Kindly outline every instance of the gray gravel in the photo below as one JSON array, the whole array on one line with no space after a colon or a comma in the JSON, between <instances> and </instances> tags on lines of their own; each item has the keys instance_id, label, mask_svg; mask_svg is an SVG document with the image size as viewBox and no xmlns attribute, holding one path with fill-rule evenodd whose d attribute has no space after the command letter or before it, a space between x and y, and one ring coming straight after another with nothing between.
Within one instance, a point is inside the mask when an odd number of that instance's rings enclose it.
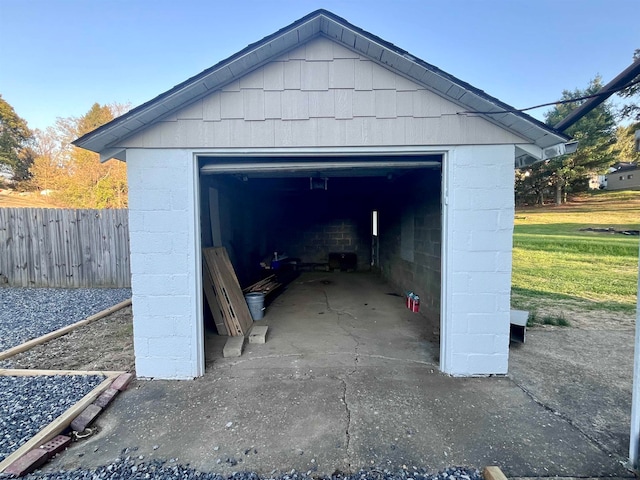
<instances>
[{"instance_id":1,"label":"gray gravel","mask_svg":"<svg viewBox=\"0 0 640 480\"><path fill-rule=\"evenodd\" d=\"M201 472L182 465L176 464L174 460L167 462L154 461L146 463L138 463L130 457L116 459L112 464L94 469L86 470L79 469L66 472L64 471L49 473L36 473L25 476L24 479L39 480L87 480L108 479L112 480L127 479L167 479L228 480L370 480L482 480L479 470L453 467L436 474L428 474L426 469L419 469L403 470L396 472L374 469L363 470L350 474L344 474L336 472L330 476L320 476L310 471L306 472L297 472L293 470L287 473L283 474L260 475L254 472L239 472L226 476L211 472Z\"/></svg>"},{"instance_id":2,"label":"gray gravel","mask_svg":"<svg viewBox=\"0 0 640 480\"><path fill-rule=\"evenodd\" d=\"M101 376L69 375L58 375L54 376L0 376L0 462L25 443L39 431L63 413L103 381L105 377Z\"/></svg>"},{"instance_id":3,"label":"gray gravel","mask_svg":"<svg viewBox=\"0 0 640 480\"><path fill-rule=\"evenodd\" d=\"M2 351L86 318L131 297L131 289L110 289L106 288L94 289L83 288L79 289L24 288L5 287L0 289L0 351Z\"/></svg>"}]
</instances>

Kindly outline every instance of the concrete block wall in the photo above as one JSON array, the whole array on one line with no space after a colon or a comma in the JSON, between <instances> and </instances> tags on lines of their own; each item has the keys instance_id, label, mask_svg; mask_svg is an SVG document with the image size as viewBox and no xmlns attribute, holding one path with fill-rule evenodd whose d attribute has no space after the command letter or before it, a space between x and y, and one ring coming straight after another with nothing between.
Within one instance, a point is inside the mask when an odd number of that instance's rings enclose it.
<instances>
[{"instance_id":1,"label":"concrete block wall","mask_svg":"<svg viewBox=\"0 0 640 480\"><path fill-rule=\"evenodd\" d=\"M443 283L443 314L441 341L441 369L446 373L463 376L507 373L508 361L513 222L514 212L514 172L513 168L514 146L471 146L453 148L444 161L445 193L443 235L444 248Z\"/></svg>"},{"instance_id":2,"label":"concrete block wall","mask_svg":"<svg viewBox=\"0 0 640 480\"><path fill-rule=\"evenodd\" d=\"M414 219L415 227L415 250L413 263L415 284L415 291L420 297L422 311L431 318L440 319L441 271L441 208L438 190L436 195L428 197L416 210Z\"/></svg>"},{"instance_id":3,"label":"concrete block wall","mask_svg":"<svg viewBox=\"0 0 640 480\"><path fill-rule=\"evenodd\" d=\"M203 338L200 314L202 307L202 290L200 280L199 223L197 219L195 180L197 165L191 152L183 150L132 150L127 151L127 169L129 188L129 216L134 325L134 346L136 358L136 370L138 377L169 379L189 379L204 374Z\"/></svg>"},{"instance_id":4,"label":"concrete block wall","mask_svg":"<svg viewBox=\"0 0 640 480\"><path fill-rule=\"evenodd\" d=\"M270 227L273 223L274 209L264 207L270 204L270 199L256 192L245 183L241 183L236 179L223 178L213 175L201 175L200 180L201 193L200 197L202 242L202 248L213 246L211 207L209 203L209 188L217 189L218 195L218 216L220 232L220 244L226 248L241 286L245 287L261 279L264 273L259 266L261 260L273 250L268 239Z\"/></svg>"},{"instance_id":5,"label":"concrete block wall","mask_svg":"<svg viewBox=\"0 0 640 480\"><path fill-rule=\"evenodd\" d=\"M337 195L314 192L297 196L295 200L273 193L264 193L264 187L258 186L259 180L254 179L246 184L217 178L213 176L203 176L200 181L203 192L207 192L209 187L217 188L219 199L222 243L227 249L241 284L245 286L258 280L265 274L258 269L259 262L274 251L284 252L290 257L300 258L303 262L326 263L330 252L355 252L358 259L358 270L368 270L370 266L371 236L370 199L357 196L347 201ZM211 221L207 195L203 194L201 200L202 215L203 247L211 246Z\"/></svg>"},{"instance_id":6,"label":"concrete block wall","mask_svg":"<svg viewBox=\"0 0 640 480\"><path fill-rule=\"evenodd\" d=\"M434 312L438 310L438 267L442 265L441 298L441 370L452 375L479 375L507 373L508 360L512 231L514 210L512 161L515 146L476 146L472 147L451 147L445 157L443 169L443 211L441 233L438 226L439 192L432 188L405 188L414 195L400 199L399 191L392 192L388 212L379 218L385 241L395 242L395 257L384 262L392 268L383 272L396 284L413 290L422 296L424 308ZM188 150L132 149L127 152L130 201L131 260L133 296L136 367L140 377L184 379L201 375L204 371L202 322L202 290L200 282L200 232L196 206L197 164ZM399 258L401 225L399 220L385 233L385 222L398 217L405 207L413 209L414 250L412 263ZM366 226L367 245L362 247L368 254L369 222L349 213L346 217L359 227ZM327 206L325 212L335 212L324 221L342 221L334 206ZM442 241L443 259L438 258L438 238ZM311 217L307 227L320 221ZM340 234L336 223L331 234ZM280 238L288 238L281 230Z\"/></svg>"},{"instance_id":7,"label":"concrete block wall","mask_svg":"<svg viewBox=\"0 0 640 480\"><path fill-rule=\"evenodd\" d=\"M328 254L332 252L352 252L357 254L358 262L358 270L367 270L370 265L370 239L363 238L361 228L354 219L343 218L333 220L318 224L313 224L296 232L288 239L286 249L290 256L299 257L305 262L324 263L328 262Z\"/></svg>"},{"instance_id":8,"label":"concrete block wall","mask_svg":"<svg viewBox=\"0 0 640 480\"><path fill-rule=\"evenodd\" d=\"M226 248L241 286L246 286L260 279L255 277L262 255L266 252L263 240L264 234L264 210L256 206L261 204L260 200L255 198L247 188L238 188L234 185L222 184L219 189L219 204L220 210L222 246Z\"/></svg>"},{"instance_id":9,"label":"concrete block wall","mask_svg":"<svg viewBox=\"0 0 640 480\"><path fill-rule=\"evenodd\" d=\"M329 191L313 192L282 203L279 210L283 213L275 223L270 237L277 241L278 248L286 252L289 256L301 258L302 262L326 263L330 252L354 252L358 257L358 270L366 270L370 269L371 245L371 200L364 195L352 194L346 200L344 193L330 184Z\"/></svg>"},{"instance_id":10,"label":"concrete block wall","mask_svg":"<svg viewBox=\"0 0 640 480\"><path fill-rule=\"evenodd\" d=\"M431 171L420 174L412 174L414 180L396 184L396 191L392 196L394 200L390 202L380 211L380 263L383 276L402 291L412 291L420 296L422 313L439 323L440 315L441 275L441 208L440 204L441 176L440 171ZM413 261L404 260L401 255L402 211L408 211L413 221Z\"/></svg>"}]
</instances>

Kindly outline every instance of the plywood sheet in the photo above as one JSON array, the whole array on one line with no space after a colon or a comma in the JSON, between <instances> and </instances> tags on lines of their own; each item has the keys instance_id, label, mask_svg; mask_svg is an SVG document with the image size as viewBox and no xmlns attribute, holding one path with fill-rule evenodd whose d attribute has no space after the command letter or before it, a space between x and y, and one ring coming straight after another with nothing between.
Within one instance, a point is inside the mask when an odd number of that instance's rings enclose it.
<instances>
[{"instance_id":1,"label":"plywood sheet","mask_svg":"<svg viewBox=\"0 0 640 480\"><path fill-rule=\"evenodd\" d=\"M239 284L235 271L224 247L204 248L203 254L206 269L208 269L213 284L217 302L220 307L229 335L234 336L244 335L248 333L252 325L252 319L242 291Z\"/></svg>"},{"instance_id":2,"label":"plywood sheet","mask_svg":"<svg viewBox=\"0 0 640 480\"><path fill-rule=\"evenodd\" d=\"M206 299L213 317L216 328L219 335L224 336L229 335L229 330L226 325L225 319L217 297L212 278L210 273L205 263L203 266L203 287Z\"/></svg>"}]
</instances>

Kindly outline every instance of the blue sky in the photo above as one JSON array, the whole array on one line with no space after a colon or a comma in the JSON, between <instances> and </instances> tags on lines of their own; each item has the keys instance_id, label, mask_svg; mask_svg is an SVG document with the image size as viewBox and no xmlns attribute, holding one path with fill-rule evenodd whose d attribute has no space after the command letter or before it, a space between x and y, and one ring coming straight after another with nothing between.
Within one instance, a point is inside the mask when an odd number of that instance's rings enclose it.
<instances>
[{"instance_id":1,"label":"blue sky","mask_svg":"<svg viewBox=\"0 0 640 480\"><path fill-rule=\"evenodd\" d=\"M314 0L265 1L170 0L0 0L0 94L32 128L44 128L54 124L56 117L82 116L94 102L140 104L318 8L326 9L519 109L559 99L563 89L584 88L597 73L607 82L632 63L632 52L639 47L638 0L453 0L318 1ZM530 113L542 119L543 109Z\"/></svg>"}]
</instances>

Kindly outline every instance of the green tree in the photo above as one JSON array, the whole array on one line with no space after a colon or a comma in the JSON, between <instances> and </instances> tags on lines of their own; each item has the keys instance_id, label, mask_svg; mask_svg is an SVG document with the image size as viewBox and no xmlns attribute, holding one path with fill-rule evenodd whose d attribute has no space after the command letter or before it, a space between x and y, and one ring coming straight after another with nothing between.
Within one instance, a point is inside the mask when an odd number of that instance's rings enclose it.
<instances>
[{"instance_id":1,"label":"green tree","mask_svg":"<svg viewBox=\"0 0 640 480\"><path fill-rule=\"evenodd\" d=\"M635 131L640 129L640 121L626 126L618 126L616 130L616 142L611 147L612 154L616 156L618 162L640 162L640 152L635 151Z\"/></svg>"},{"instance_id":2,"label":"green tree","mask_svg":"<svg viewBox=\"0 0 640 480\"><path fill-rule=\"evenodd\" d=\"M551 185L551 179L554 171L549 168L549 161L535 163L525 169L516 170L515 183L516 201L518 205L532 204L537 205L543 205L546 197L549 193Z\"/></svg>"},{"instance_id":3,"label":"green tree","mask_svg":"<svg viewBox=\"0 0 640 480\"><path fill-rule=\"evenodd\" d=\"M14 180L21 181L28 179L29 175L29 169L34 157L34 152L32 148L33 135L27 125L26 121L17 115L12 106L3 99L0 94L0 164L8 165L12 170L14 174Z\"/></svg>"},{"instance_id":4,"label":"green tree","mask_svg":"<svg viewBox=\"0 0 640 480\"><path fill-rule=\"evenodd\" d=\"M616 126L613 108L609 102L604 102L587 114L565 132L580 143L577 150L574 154L560 156L552 160L547 164L551 174L548 180L555 190L556 204L564 202L568 193L586 188L588 176L592 174L602 173L617 160L617 154L610 148L615 142L615 130ZM558 104L544 115L548 125L554 126L582 104L584 100ZM598 76L593 79L585 90L563 91L562 100L571 100L597 93L602 87L602 79Z\"/></svg>"}]
</instances>

